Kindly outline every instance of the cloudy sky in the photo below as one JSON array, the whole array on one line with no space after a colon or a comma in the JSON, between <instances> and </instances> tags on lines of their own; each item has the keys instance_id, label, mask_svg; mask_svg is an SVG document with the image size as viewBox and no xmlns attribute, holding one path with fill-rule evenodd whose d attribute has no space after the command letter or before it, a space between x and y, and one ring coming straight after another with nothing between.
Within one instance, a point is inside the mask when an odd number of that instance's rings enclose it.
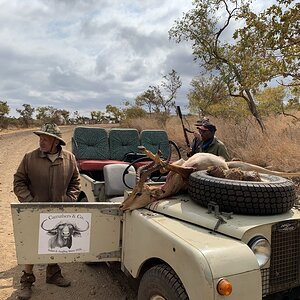
<instances>
[{"instance_id":1,"label":"cloudy sky","mask_svg":"<svg viewBox=\"0 0 300 300\"><path fill-rule=\"evenodd\" d=\"M191 0L23 0L0 0L0 101L7 101L10 108L10 116L19 116L15 109L22 108L22 104L29 104L34 107L51 105L56 108L65 109L71 112L78 111L81 115L90 116L91 110L104 111L107 103L121 108L126 99L133 104L135 97L152 85L158 85L164 76L174 68L180 76L183 84L178 94L177 105L187 106L187 95L192 78L199 73L199 66L193 60L191 47L184 43L178 44L168 38L168 30L174 25L174 21L179 18L192 7Z\"/></svg>"},{"instance_id":2,"label":"cloudy sky","mask_svg":"<svg viewBox=\"0 0 300 300\"><path fill-rule=\"evenodd\" d=\"M26 0L0 0L0 100L8 102L11 116L18 116L15 108L22 108L22 103L30 104L34 107L50 105L73 112L77 110L83 115L89 116L92 110L105 110L106 105L110 104L121 107L125 99L133 102L136 96L144 91L151 85L157 85L162 81L162 77L173 69L180 75L183 85L178 96L178 104L186 105L186 94L192 77L196 75L199 68L193 60L191 49L187 44L180 45L168 39L168 32L177 18L181 18L183 14L191 8L191 1L171 0Z\"/></svg>"}]
</instances>

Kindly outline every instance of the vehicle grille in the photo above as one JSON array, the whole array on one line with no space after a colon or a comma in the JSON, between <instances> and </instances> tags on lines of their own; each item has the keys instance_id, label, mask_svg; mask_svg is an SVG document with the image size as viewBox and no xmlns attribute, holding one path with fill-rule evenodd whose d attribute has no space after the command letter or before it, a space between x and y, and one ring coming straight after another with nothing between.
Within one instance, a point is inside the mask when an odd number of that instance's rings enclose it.
<instances>
[{"instance_id":1,"label":"vehicle grille","mask_svg":"<svg viewBox=\"0 0 300 300\"><path fill-rule=\"evenodd\" d=\"M300 222L297 220L291 220L278 223L272 226L271 245L272 249L270 263L270 267L261 270L262 278L262 282L263 296L292 288L298 286L300 282Z\"/></svg>"}]
</instances>

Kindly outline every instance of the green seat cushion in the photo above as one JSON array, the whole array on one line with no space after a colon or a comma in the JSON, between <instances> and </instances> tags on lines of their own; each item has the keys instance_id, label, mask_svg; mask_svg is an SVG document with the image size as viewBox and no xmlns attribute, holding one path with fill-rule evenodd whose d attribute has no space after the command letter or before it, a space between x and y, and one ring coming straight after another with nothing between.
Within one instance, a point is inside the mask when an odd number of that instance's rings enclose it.
<instances>
[{"instance_id":1,"label":"green seat cushion","mask_svg":"<svg viewBox=\"0 0 300 300\"><path fill-rule=\"evenodd\" d=\"M155 154L160 150L162 152L162 156L164 159L168 159L170 154L170 150L169 141L166 131L162 130L143 130L140 135L140 137L141 145Z\"/></svg>"},{"instance_id":2,"label":"green seat cushion","mask_svg":"<svg viewBox=\"0 0 300 300\"><path fill-rule=\"evenodd\" d=\"M135 129L120 128L116 129L115 128L110 130L109 135L110 157L110 159L117 160L123 160L126 154L132 152L136 153L137 151L138 153L139 139L139 135L137 130Z\"/></svg>"},{"instance_id":3,"label":"green seat cushion","mask_svg":"<svg viewBox=\"0 0 300 300\"><path fill-rule=\"evenodd\" d=\"M74 131L72 142L72 150L77 160L102 160L109 159L109 152L108 135L106 130L102 128L86 127L77 127Z\"/></svg>"}]
</instances>

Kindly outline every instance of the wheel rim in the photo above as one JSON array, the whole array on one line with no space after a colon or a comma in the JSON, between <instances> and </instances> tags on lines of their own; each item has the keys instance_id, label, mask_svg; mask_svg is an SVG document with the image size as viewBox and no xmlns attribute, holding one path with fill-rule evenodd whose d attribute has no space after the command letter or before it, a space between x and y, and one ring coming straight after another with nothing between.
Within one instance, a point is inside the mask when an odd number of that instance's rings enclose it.
<instances>
[{"instance_id":1,"label":"wheel rim","mask_svg":"<svg viewBox=\"0 0 300 300\"><path fill-rule=\"evenodd\" d=\"M166 300L163 296L159 295L155 295L151 296L150 300Z\"/></svg>"}]
</instances>

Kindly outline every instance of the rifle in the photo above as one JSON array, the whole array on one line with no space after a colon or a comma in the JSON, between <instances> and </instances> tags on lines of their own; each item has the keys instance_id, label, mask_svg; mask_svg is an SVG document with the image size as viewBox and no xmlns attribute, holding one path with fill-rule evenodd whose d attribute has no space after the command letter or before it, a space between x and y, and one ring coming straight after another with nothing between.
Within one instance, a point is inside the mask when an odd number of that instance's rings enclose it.
<instances>
[{"instance_id":1,"label":"rifle","mask_svg":"<svg viewBox=\"0 0 300 300\"><path fill-rule=\"evenodd\" d=\"M183 119L181 111L180 106L177 106L177 112L180 118L183 130L185 140L188 147L190 148L190 143L188 137L187 132L193 133L193 132L185 128L183 121Z\"/></svg>"}]
</instances>

